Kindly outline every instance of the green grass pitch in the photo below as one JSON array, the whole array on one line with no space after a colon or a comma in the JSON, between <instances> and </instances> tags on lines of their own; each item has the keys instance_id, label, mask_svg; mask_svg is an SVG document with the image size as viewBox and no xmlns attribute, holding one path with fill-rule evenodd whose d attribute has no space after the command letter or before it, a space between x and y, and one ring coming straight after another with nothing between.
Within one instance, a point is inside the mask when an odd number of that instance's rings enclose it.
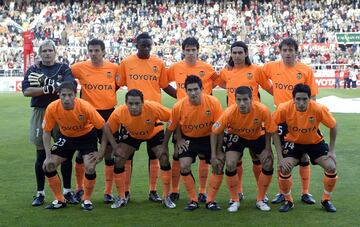
<instances>
[{"instance_id":1,"label":"green grass pitch","mask_svg":"<svg viewBox=\"0 0 360 227\"><path fill-rule=\"evenodd\" d=\"M131 189L131 201L129 205L123 208L114 210L102 202L104 182L103 172L104 164L100 163L97 167L97 182L92 199L95 209L90 212L85 212L78 206L69 205L66 209L53 211L45 210L44 206L35 208L31 206L32 197L35 193L36 187L34 172L35 148L29 141L28 131L31 112L29 105L30 99L24 97L20 94L11 94L5 93L0 95L0 180L0 226L200 226L336 226L358 226L360 221L360 182L357 177L360 173L360 136L360 114L334 114L339 126L336 148L339 180L333 195L333 201L338 209L338 213L328 213L321 209L320 202L323 186L322 180L323 172L319 166L312 166L310 191L317 201L316 205L305 205L300 200L301 185L298 174L298 167L293 170L294 179L293 190L295 209L285 214L277 211L279 205L271 205L272 210L266 213L258 211L255 207L255 200L256 188L249 155L245 151L244 160L244 191L246 198L241 204L240 210L236 213L230 213L226 210L229 197L225 179L218 194L217 200L223 209L217 213L205 209L205 205L201 203L201 208L193 212L184 212L183 208L187 201L186 195L181 183L181 195L176 208L172 210L166 209L161 205L148 201L148 181L147 156L143 145L135 156ZM342 97L360 97L360 90L350 90L320 89L320 97L335 95ZM274 176L268 194L271 200L277 191L276 173ZM263 102L273 109L272 99L269 95L262 93ZM46 204L50 203L54 197L46 184ZM225 104L225 91L215 91L214 94ZM164 95L164 104L170 108L175 101ZM124 103L124 92L119 92L119 103ZM323 129L323 134L328 138L328 130ZM193 168L193 173L197 177L196 164ZM76 183L73 175L73 189ZM159 179L158 184L159 192L161 187Z\"/></svg>"}]
</instances>

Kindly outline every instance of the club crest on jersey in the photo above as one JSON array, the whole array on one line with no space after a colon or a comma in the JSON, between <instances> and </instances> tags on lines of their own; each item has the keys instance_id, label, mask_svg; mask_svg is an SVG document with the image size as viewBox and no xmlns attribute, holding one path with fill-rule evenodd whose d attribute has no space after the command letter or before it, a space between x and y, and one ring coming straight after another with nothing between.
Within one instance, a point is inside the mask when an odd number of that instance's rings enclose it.
<instances>
[{"instance_id":1,"label":"club crest on jersey","mask_svg":"<svg viewBox=\"0 0 360 227\"><path fill-rule=\"evenodd\" d=\"M84 115L80 114L78 118L80 121L84 121L85 119Z\"/></svg>"},{"instance_id":2,"label":"club crest on jersey","mask_svg":"<svg viewBox=\"0 0 360 227\"><path fill-rule=\"evenodd\" d=\"M253 76L253 74L251 73L247 73L247 78L250 80L252 80Z\"/></svg>"},{"instance_id":3,"label":"club crest on jersey","mask_svg":"<svg viewBox=\"0 0 360 227\"><path fill-rule=\"evenodd\" d=\"M310 123L314 123L315 122L315 118L313 117L309 117L309 121Z\"/></svg>"},{"instance_id":4,"label":"club crest on jersey","mask_svg":"<svg viewBox=\"0 0 360 227\"><path fill-rule=\"evenodd\" d=\"M299 81L303 76L301 73L298 73L296 77Z\"/></svg>"},{"instance_id":5,"label":"club crest on jersey","mask_svg":"<svg viewBox=\"0 0 360 227\"><path fill-rule=\"evenodd\" d=\"M259 125L260 124L260 120L256 118L254 120L254 124Z\"/></svg>"},{"instance_id":6,"label":"club crest on jersey","mask_svg":"<svg viewBox=\"0 0 360 227\"><path fill-rule=\"evenodd\" d=\"M148 119L144 122L148 125L152 124L151 123L151 120Z\"/></svg>"},{"instance_id":7,"label":"club crest on jersey","mask_svg":"<svg viewBox=\"0 0 360 227\"><path fill-rule=\"evenodd\" d=\"M107 78L111 79L110 78L112 77L112 73L111 72L107 72L106 74Z\"/></svg>"},{"instance_id":8,"label":"club crest on jersey","mask_svg":"<svg viewBox=\"0 0 360 227\"><path fill-rule=\"evenodd\" d=\"M215 129L219 127L220 127L220 123L219 122L215 122L213 125L213 126Z\"/></svg>"},{"instance_id":9,"label":"club crest on jersey","mask_svg":"<svg viewBox=\"0 0 360 227\"><path fill-rule=\"evenodd\" d=\"M158 72L158 67L157 66L153 66L152 70L153 70L154 73Z\"/></svg>"},{"instance_id":10,"label":"club crest on jersey","mask_svg":"<svg viewBox=\"0 0 360 227\"><path fill-rule=\"evenodd\" d=\"M205 115L209 117L210 115L211 117L211 111L209 110L208 109L205 113Z\"/></svg>"},{"instance_id":11,"label":"club crest on jersey","mask_svg":"<svg viewBox=\"0 0 360 227\"><path fill-rule=\"evenodd\" d=\"M204 77L205 76L205 72L204 71L200 71L199 74L200 77Z\"/></svg>"},{"instance_id":12,"label":"club crest on jersey","mask_svg":"<svg viewBox=\"0 0 360 227\"><path fill-rule=\"evenodd\" d=\"M117 75L115 78L116 82L119 82L120 80L120 76Z\"/></svg>"}]
</instances>

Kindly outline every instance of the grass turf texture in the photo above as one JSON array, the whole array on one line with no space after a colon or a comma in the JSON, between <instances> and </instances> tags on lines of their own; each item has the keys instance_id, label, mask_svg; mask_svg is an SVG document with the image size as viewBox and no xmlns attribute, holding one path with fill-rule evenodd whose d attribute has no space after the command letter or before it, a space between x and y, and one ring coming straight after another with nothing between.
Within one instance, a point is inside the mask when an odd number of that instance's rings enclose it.
<instances>
[{"instance_id":1,"label":"grass turf texture","mask_svg":"<svg viewBox=\"0 0 360 227\"><path fill-rule=\"evenodd\" d=\"M35 193L36 187L34 172L35 149L33 145L29 143L28 135L29 121L31 114L29 103L30 99L24 97L20 94L0 94L0 133L0 148L1 152L0 167L0 226L100 226L193 226L197 225L222 226L244 225L249 226L327 226L357 226L360 220L359 216L360 212L358 195L360 183L357 179L360 169L359 165L360 155L358 151L360 146L359 137L359 114L334 114L339 126L336 148L339 180L333 195L333 201L338 210L338 213L328 213L321 209L320 201L323 189L323 172L319 166L312 166L310 191L318 202L314 205L306 205L300 201L301 186L297 166L293 172L293 192L295 207L291 212L284 214L277 211L279 205L271 205L271 212L261 212L255 208L255 197L256 191L251 162L247 151L243 160L244 169L243 186L246 197L237 213L231 213L227 211L229 195L224 177L222 186L216 198L223 210L218 212L207 211L204 204L200 204L200 209L193 212L182 211L187 201L186 194L180 182L181 195L176 209L171 210L164 208L161 204L148 201L148 182L147 157L144 144L135 156L131 189L131 201L128 206L118 209L112 209L102 201L103 197L104 181L103 173L104 163L100 163L97 167L97 182L92 199L95 209L90 212L83 212L80 205L74 206L69 204L67 208L55 211L45 210L44 206L38 207L31 207L32 197ZM320 97L331 95L342 97L360 97L360 90L348 90L320 89ZM276 193L278 189L275 171L268 194L271 200ZM273 109L272 99L269 95L262 93L263 102ZM53 201L53 195L46 184L46 205ZM225 91L215 91L214 93L225 106ZM164 104L170 108L175 101L170 98L164 96ZM120 103L124 102L124 92L119 92ZM197 163L193 167L194 175L197 179ZM328 130L323 129L323 133L328 140ZM158 180L158 189L161 194L161 184ZM73 189L75 186L75 179L73 175Z\"/></svg>"}]
</instances>

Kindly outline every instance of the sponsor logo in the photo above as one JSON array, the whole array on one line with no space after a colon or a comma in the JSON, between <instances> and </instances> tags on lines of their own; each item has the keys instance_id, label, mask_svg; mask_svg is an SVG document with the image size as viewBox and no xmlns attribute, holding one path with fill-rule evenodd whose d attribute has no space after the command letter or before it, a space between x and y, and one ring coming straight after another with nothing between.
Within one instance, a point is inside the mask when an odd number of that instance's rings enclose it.
<instances>
[{"instance_id":1,"label":"sponsor logo","mask_svg":"<svg viewBox=\"0 0 360 227\"><path fill-rule=\"evenodd\" d=\"M107 72L106 76L108 76L106 77L110 79L112 77L112 73L111 72Z\"/></svg>"},{"instance_id":2,"label":"sponsor logo","mask_svg":"<svg viewBox=\"0 0 360 227\"><path fill-rule=\"evenodd\" d=\"M313 117L309 117L309 121L310 123L314 123L315 122L315 118Z\"/></svg>"},{"instance_id":3,"label":"sponsor logo","mask_svg":"<svg viewBox=\"0 0 360 227\"><path fill-rule=\"evenodd\" d=\"M107 84L102 85L104 84L85 84L83 85L85 89L90 90L111 90L113 89L112 85L109 84L105 85Z\"/></svg>"},{"instance_id":4,"label":"sponsor logo","mask_svg":"<svg viewBox=\"0 0 360 227\"><path fill-rule=\"evenodd\" d=\"M312 132L317 131L317 127L313 126L315 127L304 128L300 128L295 126L296 127L292 127L291 130L294 132L304 133L304 134Z\"/></svg>"},{"instance_id":5,"label":"sponsor logo","mask_svg":"<svg viewBox=\"0 0 360 227\"><path fill-rule=\"evenodd\" d=\"M134 74L130 74L129 76L131 80L144 80L157 81L157 77L154 75L144 75Z\"/></svg>"},{"instance_id":6,"label":"sponsor logo","mask_svg":"<svg viewBox=\"0 0 360 227\"><path fill-rule=\"evenodd\" d=\"M280 83L275 83L275 88L278 89L283 90L287 90L292 91L294 87L293 85L284 84Z\"/></svg>"},{"instance_id":7,"label":"sponsor logo","mask_svg":"<svg viewBox=\"0 0 360 227\"><path fill-rule=\"evenodd\" d=\"M153 70L154 73L158 72L158 67L157 66L153 66L152 70Z\"/></svg>"},{"instance_id":8,"label":"sponsor logo","mask_svg":"<svg viewBox=\"0 0 360 227\"><path fill-rule=\"evenodd\" d=\"M215 122L213 125L213 129L214 127L215 129L220 127L220 123L219 122Z\"/></svg>"},{"instance_id":9,"label":"sponsor logo","mask_svg":"<svg viewBox=\"0 0 360 227\"><path fill-rule=\"evenodd\" d=\"M215 123L213 122L205 122L207 123L202 123L195 125L185 125L185 123L182 127L187 130L196 130L205 128L209 128L213 126L212 125Z\"/></svg>"}]
</instances>

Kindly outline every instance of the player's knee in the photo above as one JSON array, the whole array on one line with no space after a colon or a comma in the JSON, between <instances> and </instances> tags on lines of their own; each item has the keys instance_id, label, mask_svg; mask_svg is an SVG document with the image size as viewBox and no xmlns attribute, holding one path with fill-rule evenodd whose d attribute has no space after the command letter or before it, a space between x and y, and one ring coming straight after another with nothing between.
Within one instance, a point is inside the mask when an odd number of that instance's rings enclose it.
<instances>
[{"instance_id":1,"label":"player's knee","mask_svg":"<svg viewBox=\"0 0 360 227\"><path fill-rule=\"evenodd\" d=\"M336 174L337 169L336 171L336 166L335 162L331 160L332 161L327 162L325 166L324 165L324 170L328 173L334 174L335 172Z\"/></svg>"},{"instance_id":2,"label":"player's knee","mask_svg":"<svg viewBox=\"0 0 360 227\"><path fill-rule=\"evenodd\" d=\"M237 161L235 160L228 160L227 158L226 163L226 167L229 172L231 172L236 171L237 167Z\"/></svg>"},{"instance_id":3,"label":"player's knee","mask_svg":"<svg viewBox=\"0 0 360 227\"><path fill-rule=\"evenodd\" d=\"M45 167L45 172L52 172L56 171L56 166L54 162L50 162L46 164Z\"/></svg>"},{"instance_id":4,"label":"player's knee","mask_svg":"<svg viewBox=\"0 0 360 227\"><path fill-rule=\"evenodd\" d=\"M191 171L191 165L190 165L186 163L187 164L181 163L180 164L180 168L182 173L187 173Z\"/></svg>"},{"instance_id":5,"label":"player's knee","mask_svg":"<svg viewBox=\"0 0 360 227\"><path fill-rule=\"evenodd\" d=\"M85 173L90 174L94 174L95 172L95 166L91 165L92 166L86 166L85 169Z\"/></svg>"},{"instance_id":6,"label":"player's knee","mask_svg":"<svg viewBox=\"0 0 360 227\"><path fill-rule=\"evenodd\" d=\"M270 155L269 155L263 160L262 167L263 169L267 171L271 171L273 168L273 157Z\"/></svg>"},{"instance_id":7,"label":"player's knee","mask_svg":"<svg viewBox=\"0 0 360 227\"><path fill-rule=\"evenodd\" d=\"M310 161L310 159L308 155L306 154L302 155L302 156L300 160L301 163L305 163Z\"/></svg>"},{"instance_id":8,"label":"player's knee","mask_svg":"<svg viewBox=\"0 0 360 227\"><path fill-rule=\"evenodd\" d=\"M163 165L164 166L169 164L169 158L168 154L164 153L162 153L159 158L160 165Z\"/></svg>"}]
</instances>

